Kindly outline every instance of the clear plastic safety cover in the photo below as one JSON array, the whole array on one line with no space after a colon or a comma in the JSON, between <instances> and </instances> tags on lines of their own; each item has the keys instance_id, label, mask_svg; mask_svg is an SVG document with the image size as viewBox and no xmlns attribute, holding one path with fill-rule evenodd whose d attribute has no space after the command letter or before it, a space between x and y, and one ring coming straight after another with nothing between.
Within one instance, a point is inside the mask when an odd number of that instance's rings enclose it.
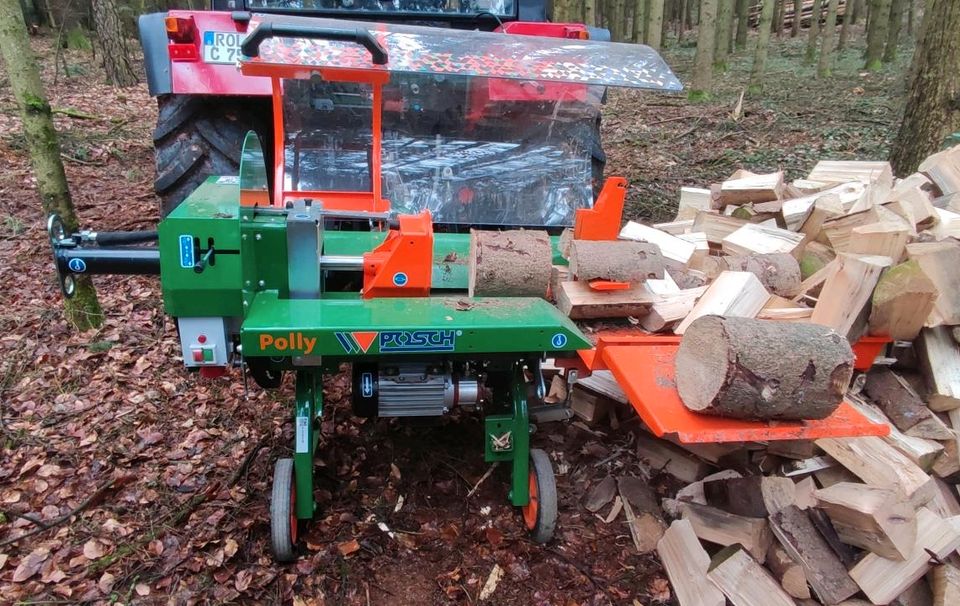
<instances>
[{"instance_id":1,"label":"clear plastic safety cover","mask_svg":"<svg viewBox=\"0 0 960 606\"><path fill-rule=\"evenodd\" d=\"M339 12L347 14L368 13L411 13L427 15L475 15L481 13L492 13L502 17L511 16L516 13L515 0L510 0L254 0L246 2L249 9L266 8L273 10Z\"/></svg>"}]
</instances>

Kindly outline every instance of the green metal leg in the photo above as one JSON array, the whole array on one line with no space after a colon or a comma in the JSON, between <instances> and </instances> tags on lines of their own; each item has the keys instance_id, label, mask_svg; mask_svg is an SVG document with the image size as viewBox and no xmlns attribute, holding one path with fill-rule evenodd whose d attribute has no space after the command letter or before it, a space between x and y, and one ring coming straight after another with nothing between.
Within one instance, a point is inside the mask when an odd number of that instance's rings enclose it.
<instances>
[{"instance_id":1,"label":"green metal leg","mask_svg":"<svg viewBox=\"0 0 960 606\"><path fill-rule=\"evenodd\" d=\"M322 382L320 372L312 370L299 370L296 377L296 396L294 424L295 428L294 461L294 471L296 487L296 518L301 519L313 519L316 505L313 499L313 472L314 458L319 437L315 427L315 422L322 414Z\"/></svg>"},{"instance_id":2,"label":"green metal leg","mask_svg":"<svg viewBox=\"0 0 960 606\"><path fill-rule=\"evenodd\" d=\"M529 502L529 421L527 407L527 390L523 375L522 368L518 364L512 389L513 405L514 444L512 466L512 487L509 498L514 506L526 506Z\"/></svg>"}]
</instances>

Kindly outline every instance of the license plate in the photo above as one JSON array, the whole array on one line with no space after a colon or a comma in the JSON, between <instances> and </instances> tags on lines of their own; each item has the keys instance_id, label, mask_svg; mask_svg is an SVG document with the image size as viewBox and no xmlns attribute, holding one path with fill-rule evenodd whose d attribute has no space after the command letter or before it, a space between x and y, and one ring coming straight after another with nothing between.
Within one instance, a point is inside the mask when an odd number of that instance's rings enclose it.
<instances>
[{"instance_id":1,"label":"license plate","mask_svg":"<svg viewBox=\"0 0 960 606\"><path fill-rule=\"evenodd\" d=\"M208 63L225 64L231 64L236 63L240 56L239 49L242 37L242 34L235 32L227 32L205 31L203 37L202 54L204 62Z\"/></svg>"}]
</instances>

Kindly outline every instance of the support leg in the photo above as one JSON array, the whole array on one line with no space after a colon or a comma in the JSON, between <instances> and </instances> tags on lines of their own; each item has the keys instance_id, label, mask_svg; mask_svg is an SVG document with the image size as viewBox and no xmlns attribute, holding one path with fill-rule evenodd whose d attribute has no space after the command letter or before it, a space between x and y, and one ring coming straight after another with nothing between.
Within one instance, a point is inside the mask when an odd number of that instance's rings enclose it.
<instances>
[{"instance_id":1,"label":"support leg","mask_svg":"<svg viewBox=\"0 0 960 606\"><path fill-rule=\"evenodd\" d=\"M316 507L313 497L313 467L316 448L319 436L315 424L322 414L322 382L320 372L315 370L299 370L296 377L296 396L294 425L295 429L294 470L297 497L295 505L296 517L301 520L313 519Z\"/></svg>"}]
</instances>

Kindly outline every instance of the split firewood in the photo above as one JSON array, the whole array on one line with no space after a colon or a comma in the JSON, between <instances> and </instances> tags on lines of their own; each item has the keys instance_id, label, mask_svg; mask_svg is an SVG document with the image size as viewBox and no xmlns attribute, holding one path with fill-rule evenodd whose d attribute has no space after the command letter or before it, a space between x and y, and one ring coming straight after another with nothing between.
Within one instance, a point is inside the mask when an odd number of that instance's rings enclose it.
<instances>
[{"instance_id":1,"label":"split firewood","mask_svg":"<svg viewBox=\"0 0 960 606\"><path fill-rule=\"evenodd\" d=\"M714 208L719 209L729 205L740 205L748 203L761 203L780 199L783 195L784 183L782 171L768 174L756 174L745 171L739 171L733 178L727 180L720 184L714 197Z\"/></svg>"},{"instance_id":2,"label":"split firewood","mask_svg":"<svg viewBox=\"0 0 960 606\"><path fill-rule=\"evenodd\" d=\"M848 161L820 160L807 176L807 180L827 184L834 184L858 181L866 185L878 184L884 186L888 189L893 186L893 172L889 162L879 161Z\"/></svg>"},{"instance_id":3,"label":"split firewood","mask_svg":"<svg viewBox=\"0 0 960 606\"><path fill-rule=\"evenodd\" d=\"M549 237L545 231L522 230L492 231L471 230L468 270L469 282L468 291L470 297L497 297L546 297L551 274L552 250Z\"/></svg>"},{"instance_id":4,"label":"split firewood","mask_svg":"<svg viewBox=\"0 0 960 606\"><path fill-rule=\"evenodd\" d=\"M792 559L803 568L807 581L818 599L825 604L836 604L856 594L858 589L856 584L847 573L846 568L812 524L806 513L795 506L790 506L770 516L770 526L774 535Z\"/></svg>"},{"instance_id":5,"label":"split firewood","mask_svg":"<svg viewBox=\"0 0 960 606\"><path fill-rule=\"evenodd\" d=\"M943 325L933 328L923 328L916 344L921 363L921 368L925 376L930 392L927 403L931 410L941 412L960 408L960 345L953 339L949 329Z\"/></svg>"},{"instance_id":6,"label":"split firewood","mask_svg":"<svg viewBox=\"0 0 960 606\"><path fill-rule=\"evenodd\" d=\"M853 352L848 342L830 329L812 324L790 324L749 319L706 316L695 321L685 333L675 359L677 389L685 406L693 411L722 416L751 419L822 419L830 415L840 404L853 372Z\"/></svg>"},{"instance_id":7,"label":"split firewood","mask_svg":"<svg viewBox=\"0 0 960 606\"><path fill-rule=\"evenodd\" d=\"M621 230L619 236L622 239L649 243L657 246L664 258L674 261L685 266L696 251L696 245L673 235L639 223L629 221Z\"/></svg>"},{"instance_id":8,"label":"split firewood","mask_svg":"<svg viewBox=\"0 0 960 606\"><path fill-rule=\"evenodd\" d=\"M779 543L772 543L767 554L765 565L779 582L784 590L791 596L798 599L811 599L811 594L803 567L793 560Z\"/></svg>"},{"instance_id":9,"label":"split firewood","mask_svg":"<svg viewBox=\"0 0 960 606\"><path fill-rule=\"evenodd\" d=\"M683 519L690 522L696 534L700 539L723 546L740 544L757 560L762 563L766 557L766 553L772 541L772 537L767 520L734 515L712 507L691 503L680 503L679 507Z\"/></svg>"},{"instance_id":10,"label":"split firewood","mask_svg":"<svg viewBox=\"0 0 960 606\"><path fill-rule=\"evenodd\" d=\"M865 210L829 219L822 224L820 232L817 236L817 241L830 246L835 250L839 252L847 251L855 228L876 223L881 220L880 214L874 207Z\"/></svg>"},{"instance_id":11,"label":"split firewood","mask_svg":"<svg viewBox=\"0 0 960 606\"><path fill-rule=\"evenodd\" d=\"M805 280L819 271L836 258L836 253L829 247L816 241L812 241L805 244L803 252L800 257L799 262L801 273L801 278Z\"/></svg>"},{"instance_id":12,"label":"split firewood","mask_svg":"<svg viewBox=\"0 0 960 606\"><path fill-rule=\"evenodd\" d=\"M691 230L694 232L701 232L705 234L707 241L711 244L718 246L722 244L723 239L744 225L750 223L745 220L723 215L713 212L702 211L697 213Z\"/></svg>"},{"instance_id":13,"label":"split firewood","mask_svg":"<svg viewBox=\"0 0 960 606\"><path fill-rule=\"evenodd\" d=\"M893 264L889 257L842 254L835 260L838 264L835 271L831 272L824 283L811 316L811 321L831 328L843 336L850 336L858 317L864 309L883 270Z\"/></svg>"},{"instance_id":14,"label":"split firewood","mask_svg":"<svg viewBox=\"0 0 960 606\"><path fill-rule=\"evenodd\" d=\"M782 297L791 297L797 294L801 281L800 266L796 258L786 253L771 253L740 256L709 257L703 261L704 270L709 278L715 278L724 271L739 271L752 273L758 277L761 283L769 292Z\"/></svg>"},{"instance_id":15,"label":"split firewood","mask_svg":"<svg viewBox=\"0 0 960 606\"><path fill-rule=\"evenodd\" d=\"M867 373L864 388L865 392L899 430L911 436L940 440L952 439L954 433L938 418L934 415L908 383L894 372L886 368L877 367Z\"/></svg>"},{"instance_id":16,"label":"split firewood","mask_svg":"<svg viewBox=\"0 0 960 606\"><path fill-rule=\"evenodd\" d=\"M938 291L933 310L928 317L925 325L929 327L960 324L960 271L956 271L960 264L960 243L952 239L940 242L913 243L906 246L908 257L918 262L921 269L928 279L932 281Z\"/></svg>"},{"instance_id":17,"label":"split firewood","mask_svg":"<svg viewBox=\"0 0 960 606\"><path fill-rule=\"evenodd\" d=\"M711 559L700 543L689 521L685 520L676 520L670 526L657 543L657 552L669 579L674 593L680 606L724 606L726 601L721 591L706 578Z\"/></svg>"},{"instance_id":18,"label":"split firewood","mask_svg":"<svg viewBox=\"0 0 960 606\"><path fill-rule=\"evenodd\" d=\"M874 604L889 604L931 569L931 560L934 558L941 561L960 546L960 519L952 518L944 520L924 507L917 511L917 537L908 557L904 560L891 560L872 553L868 554L850 570L850 575Z\"/></svg>"},{"instance_id":19,"label":"split firewood","mask_svg":"<svg viewBox=\"0 0 960 606\"><path fill-rule=\"evenodd\" d=\"M596 279L621 282L639 283L649 279L662 279L664 275L663 259L657 246L649 243L629 241L599 241L575 240L570 247L569 256L569 267L572 274L579 281L587 281Z\"/></svg>"},{"instance_id":20,"label":"split firewood","mask_svg":"<svg viewBox=\"0 0 960 606\"><path fill-rule=\"evenodd\" d=\"M689 454L679 447L644 433L637 435L637 451L639 458L645 461L650 468L663 471L686 483L692 483L701 479L711 471L710 466L703 461Z\"/></svg>"},{"instance_id":21,"label":"split firewood","mask_svg":"<svg viewBox=\"0 0 960 606\"><path fill-rule=\"evenodd\" d=\"M707 578L719 588L734 606L795 606L796 604L771 574L759 564L739 545L733 545L718 552L711 560Z\"/></svg>"},{"instance_id":22,"label":"split firewood","mask_svg":"<svg viewBox=\"0 0 960 606\"><path fill-rule=\"evenodd\" d=\"M556 304L560 311L572 319L622 318L627 317L643 317L648 313L655 301L662 298L652 294L641 284L625 290L599 291L591 289L588 283L583 281L565 281L560 283L556 298Z\"/></svg>"},{"instance_id":23,"label":"split firewood","mask_svg":"<svg viewBox=\"0 0 960 606\"><path fill-rule=\"evenodd\" d=\"M872 295L869 328L871 334L888 336L897 340L912 340L916 338L932 311L939 294L937 287L926 275L918 262L914 259L892 267L881 276Z\"/></svg>"},{"instance_id":24,"label":"split firewood","mask_svg":"<svg viewBox=\"0 0 960 606\"><path fill-rule=\"evenodd\" d=\"M960 146L955 146L951 148L934 154L925 159L919 166L919 171L928 177L937 187L942 195L949 195L960 192Z\"/></svg>"},{"instance_id":25,"label":"split firewood","mask_svg":"<svg viewBox=\"0 0 960 606\"><path fill-rule=\"evenodd\" d=\"M960 604L960 569L951 564L942 564L933 568L931 573L933 601L933 606L951 606Z\"/></svg>"},{"instance_id":26,"label":"split firewood","mask_svg":"<svg viewBox=\"0 0 960 606\"><path fill-rule=\"evenodd\" d=\"M796 502L795 483L788 478L772 476L752 476L742 478L704 481L702 487L707 504L737 515L751 517L764 518Z\"/></svg>"},{"instance_id":27,"label":"split firewood","mask_svg":"<svg viewBox=\"0 0 960 606\"><path fill-rule=\"evenodd\" d=\"M727 317L739 317L752 318L763 308L769 298L769 294L755 275L748 272L724 271L710 285L687 316L676 328L674 332L682 335L697 318L708 315L719 315Z\"/></svg>"},{"instance_id":28,"label":"split firewood","mask_svg":"<svg viewBox=\"0 0 960 606\"><path fill-rule=\"evenodd\" d=\"M928 471L944 450L944 446L936 441L906 435L895 426L880 409L865 401L858 395L848 394L847 398L849 403L869 420L874 423L889 426L889 434L881 438L903 454L924 471Z\"/></svg>"},{"instance_id":29,"label":"split firewood","mask_svg":"<svg viewBox=\"0 0 960 606\"><path fill-rule=\"evenodd\" d=\"M630 476L618 478L617 484L629 530L634 543L639 553L647 553L654 550L667 528L660 512L660 508L653 492L646 481Z\"/></svg>"},{"instance_id":30,"label":"split firewood","mask_svg":"<svg viewBox=\"0 0 960 606\"><path fill-rule=\"evenodd\" d=\"M588 512L595 513L614 500L617 490L616 480L611 476L607 476L598 484L589 491L584 502L584 507Z\"/></svg>"},{"instance_id":31,"label":"split firewood","mask_svg":"<svg viewBox=\"0 0 960 606\"><path fill-rule=\"evenodd\" d=\"M799 257L804 239L803 235L784 229L751 223L742 226L722 240L722 247L724 252L731 255L786 253Z\"/></svg>"},{"instance_id":32,"label":"split firewood","mask_svg":"<svg viewBox=\"0 0 960 606\"><path fill-rule=\"evenodd\" d=\"M894 490L853 483L841 483L818 490L815 494L819 508L828 515L834 528L842 541L890 559L903 560L908 557L916 539L916 513L914 507Z\"/></svg>"},{"instance_id":33,"label":"split firewood","mask_svg":"<svg viewBox=\"0 0 960 606\"><path fill-rule=\"evenodd\" d=\"M640 318L641 327L650 332L660 332L671 328L688 316L693 310L697 301L708 288L703 287L679 290L674 293L661 295L653 301L646 315Z\"/></svg>"},{"instance_id":34,"label":"split firewood","mask_svg":"<svg viewBox=\"0 0 960 606\"><path fill-rule=\"evenodd\" d=\"M710 210L711 196L709 189L688 187L681 187L677 215L675 220L679 221L681 220L694 219L699 211L704 210Z\"/></svg>"}]
</instances>

